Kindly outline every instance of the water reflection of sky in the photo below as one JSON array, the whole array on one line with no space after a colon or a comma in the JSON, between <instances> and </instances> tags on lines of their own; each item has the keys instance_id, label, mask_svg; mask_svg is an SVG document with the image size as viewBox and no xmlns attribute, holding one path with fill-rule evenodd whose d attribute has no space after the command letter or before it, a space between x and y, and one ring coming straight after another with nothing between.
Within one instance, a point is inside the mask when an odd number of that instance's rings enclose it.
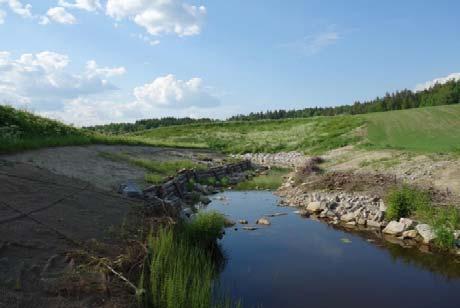
<instances>
[{"instance_id":1,"label":"water reflection of sky","mask_svg":"<svg viewBox=\"0 0 460 308\"><path fill-rule=\"evenodd\" d=\"M264 307L345 307L353 305L379 307L397 306L412 307L459 307L460 293L460 265L436 257L423 254L413 249L404 249L393 246L386 248L378 247L360 236L334 229L323 223L303 218L293 213L295 209L276 206L278 199L269 192L227 192L223 194L228 200L214 200L206 210L219 210L234 220L245 219L251 224L265 214L285 212L290 214L271 218L272 225L253 231L245 231L237 224L238 230L228 229L221 243L228 258L227 264L220 278L222 286L235 297L244 299L244 305L250 307L260 304Z\"/></svg>"}]
</instances>

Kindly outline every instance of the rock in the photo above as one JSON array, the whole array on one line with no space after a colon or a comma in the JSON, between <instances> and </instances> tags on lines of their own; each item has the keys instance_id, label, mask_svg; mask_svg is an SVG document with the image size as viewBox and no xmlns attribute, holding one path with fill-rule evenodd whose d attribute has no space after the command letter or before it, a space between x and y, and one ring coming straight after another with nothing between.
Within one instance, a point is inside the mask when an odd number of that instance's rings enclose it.
<instances>
[{"instance_id":1,"label":"rock","mask_svg":"<svg viewBox=\"0 0 460 308\"><path fill-rule=\"evenodd\" d=\"M259 228L252 226L247 226L242 228L243 230L252 231L256 230Z\"/></svg>"},{"instance_id":2,"label":"rock","mask_svg":"<svg viewBox=\"0 0 460 308\"><path fill-rule=\"evenodd\" d=\"M312 201L307 205L306 210L310 212L311 213L319 213L326 208L326 206L324 202L318 201Z\"/></svg>"},{"instance_id":3,"label":"rock","mask_svg":"<svg viewBox=\"0 0 460 308\"><path fill-rule=\"evenodd\" d=\"M355 210L357 211L347 213L341 216L340 219L341 220L345 222L349 222L355 220L356 217L360 214L361 210L362 209Z\"/></svg>"},{"instance_id":4,"label":"rock","mask_svg":"<svg viewBox=\"0 0 460 308\"><path fill-rule=\"evenodd\" d=\"M238 222L241 224L248 224L248 221L243 219L240 219Z\"/></svg>"},{"instance_id":5,"label":"rock","mask_svg":"<svg viewBox=\"0 0 460 308\"><path fill-rule=\"evenodd\" d=\"M428 244L433 241L436 237L435 233L434 232L430 226L426 224L418 224L415 228L422 238L424 243L427 244Z\"/></svg>"},{"instance_id":6,"label":"rock","mask_svg":"<svg viewBox=\"0 0 460 308\"><path fill-rule=\"evenodd\" d=\"M405 224L400 222L394 221L390 221L388 225L384 228L383 233L397 236L402 234L402 232L404 232L406 228Z\"/></svg>"},{"instance_id":7,"label":"rock","mask_svg":"<svg viewBox=\"0 0 460 308\"><path fill-rule=\"evenodd\" d=\"M236 223L236 222L230 219L228 219L226 218L224 222L224 227L233 227Z\"/></svg>"},{"instance_id":8,"label":"rock","mask_svg":"<svg viewBox=\"0 0 460 308\"><path fill-rule=\"evenodd\" d=\"M386 212L387 208L387 207L383 201L384 200L380 200L379 205L379 211L384 212Z\"/></svg>"},{"instance_id":9,"label":"rock","mask_svg":"<svg viewBox=\"0 0 460 308\"><path fill-rule=\"evenodd\" d=\"M310 215L310 213L306 210L299 210L294 212L294 213L298 214L303 217L309 217Z\"/></svg>"},{"instance_id":10,"label":"rock","mask_svg":"<svg viewBox=\"0 0 460 308\"><path fill-rule=\"evenodd\" d=\"M352 221L348 222L344 225L347 227L355 227L356 226L356 222L355 221Z\"/></svg>"},{"instance_id":11,"label":"rock","mask_svg":"<svg viewBox=\"0 0 460 308\"><path fill-rule=\"evenodd\" d=\"M143 197L143 193L141 189L137 186L137 184L132 181L127 181L129 182L124 183L119 186L118 193L119 193L127 197L134 198L141 198Z\"/></svg>"},{"instance_id":12,"label":"rock","mask_svg":"<svg viewBox=\"0 0 460 308\"><path fill-rule=\"evenodd\" d=\"M263 217L261 218L256 221L256 224L263 225L269 225L271 224L269 220L267 218Z\"/></svg>"},{"instance_id":13,"label":"rock","mask_svg":"<svg viewBox=\"0 0 460 308\"><path fill-rule=\"evenodd\" d=\"M207 205L207 204L211 203L211 201L208 197L204 196L200 196L200 197L199 201L203 204Z\"/></svg>"},{"instance_id":14,"label":"rock","mask_svg":"<svg viewBox=\"0 0 460 308\"><path fill-rule=\"evenodd\" d=\"M374 228L379 228L379 230L382 226L382 224L380 222L372 220L367 220L366 223L367 227Z\"/></svg>"},{"instance_id":15,"label":"rock","mask_svg":"<svg viewBox=\"0 0 460 308\"><path fill-rule=\"evenodd\" d=\"M407 230L402 233L402 238L405 239L414 239L416 238L418 234L416 230Z\"/></svg>"},{"instance_id":16,"label":"rock","mask_svg":"<svg viewBox=\"0 0 460 308\"><path fill-rule=\"evenodd\" d=\"M274 217L287 215L289 213L272 213L274 214L269 214L263 216L270 217Z\"/></svg>"},{"instance_id":17,"label":"rock","mask_svg":"<svg viewBox=\"0 0 460 308\"><path fill-rule=\"evenodd\" d=\"M415 224L413 220L408 218L400 218L400 221L399 222L404 224L406 230L411 229L414 225Z\"/></svg>"},{"instance_id":18,"label":"rock","mask_svg":"<svg viewBox=\"0 0 460 308\"><path fill-rule=\"evenodd\" d=\"M357 224L360 225L366 225L366 220L364 218L360 218L357 220Z\"/></svg>"},{"instance_id":19,"label":"rock","mask_svg":"<svg viewBox=\"0 0 460 308\"><path fill-rule=\"evenodd\" d=\"M455 239L457 240L460 239L460 230L456 230L453 232L454 238Z\"/></svg>"}]
</instances>

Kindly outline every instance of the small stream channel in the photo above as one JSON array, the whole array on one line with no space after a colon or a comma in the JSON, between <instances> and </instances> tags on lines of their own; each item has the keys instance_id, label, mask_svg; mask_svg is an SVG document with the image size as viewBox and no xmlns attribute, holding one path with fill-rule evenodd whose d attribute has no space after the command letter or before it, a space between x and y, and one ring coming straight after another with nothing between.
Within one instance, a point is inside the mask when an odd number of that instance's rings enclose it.
<instances>
[{"instance_id":1,"label":"small stream channel","mask_svg":"<svg viewBox=\"0 0 460 308\"><path fill-rule=\"evenodd\" d=\"M367 235L347 232L336 229L324 223L310 219L303 218L294 213L295 208L277 206L279 198L268 191L227 192L214 196L212 203L206 207L204 211L214 210L223 213L233 220L246 219L252 226L262 215L280 212L287 213L287 215L270 218L271 226L262 226L254 231L242 230L243 225L238 224L233 228L228 228L224 237L220 242L227 260L220 278L220 285L232 298L241 299L244 307L424 307L460 307L460 264L447 257L423 253L413 248L409 249L388 243L368 242Z\"/></svg>"}]
</instances>

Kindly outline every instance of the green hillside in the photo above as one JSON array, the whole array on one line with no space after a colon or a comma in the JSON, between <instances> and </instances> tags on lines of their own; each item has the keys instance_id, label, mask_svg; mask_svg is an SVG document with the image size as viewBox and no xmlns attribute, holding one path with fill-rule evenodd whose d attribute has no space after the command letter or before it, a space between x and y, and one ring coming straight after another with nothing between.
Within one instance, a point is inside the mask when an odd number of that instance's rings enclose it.
<instances>
[{"instance_id":1,"label":"green hillside","mask_svg":"<svg viewBox=\"0 0 460 308\"><path fill-rule=\"evenodd\" d=\"M447 106L431 107L424 108L368 114L361 116L368 121L368 138L371 145L382 148L393 148L426 152L445 152L460 151L460 105L451 105Z\"/></svg>"},{"instance_id":2,"label":"green hillside","mask_svg":"<svg viewBox=\"0 0 460 308\"><path fill-rule=\"evenodd\" d=\"M147 142L175 146L196 146L209 148L229 153L262 152L272 152L296 150L314 154L350 144L363 143L370 148L394 148L406 150L426 152L451 152L460 150L460 105L450 105L446 106L430 107L388 112L374 113L364 115L304 118L276 120L226 122L165 127L139 132L132 135ZM366 128L361 131L355 130L360 127Z\"/></svg>"},{"instance_id":3,"label":"green hillside","mask_svg":"<svg viewBox=\"0 0 460 308\"><path fill-rule=\"evenodd\" d=\"M8 106L0 105L0 153L4 153L45 147L88 144L95 143L105 143L109 144L113 143L136 144L142 143L142 141L137 140L120 136L106 136L90 132L67 125L60 122L42 117L29 112L16 109Z\"/></svg>"}]
</instances>

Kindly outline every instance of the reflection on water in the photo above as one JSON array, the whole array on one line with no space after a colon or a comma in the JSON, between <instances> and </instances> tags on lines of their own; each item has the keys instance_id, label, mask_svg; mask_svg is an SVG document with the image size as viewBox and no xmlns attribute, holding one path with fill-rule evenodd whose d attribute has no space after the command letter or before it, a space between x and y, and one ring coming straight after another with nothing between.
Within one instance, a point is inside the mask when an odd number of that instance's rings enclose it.
<instances>
[{"instance_id":1,"label":"reflection on water","mask_svg":"<svg viewBox=\"0 0 460 308\"><path fill-rule=\"evenodd\" d=\"M403 248L397 245L386 243L379 245L367 241L365 234L344 232L320 222L309 219L304 219L293 213L295 209L276 206L278 198L269 192L227 192L223 194L228 200L214 200L206 210L217 210L226 214L234 220L245 219L252 223L265 214L287 211L288 215L270 218L272 225L253 231L244 231L238 226L236 231L232 228L226 230L226 234L221 242L227 261L220 278L221 287L229 292L235 298L241 298L246 307L346 307L350 306L395 307L460 307L460 264L448 257L426 254L414 249Z\"/></svg>"}]
</instances>

